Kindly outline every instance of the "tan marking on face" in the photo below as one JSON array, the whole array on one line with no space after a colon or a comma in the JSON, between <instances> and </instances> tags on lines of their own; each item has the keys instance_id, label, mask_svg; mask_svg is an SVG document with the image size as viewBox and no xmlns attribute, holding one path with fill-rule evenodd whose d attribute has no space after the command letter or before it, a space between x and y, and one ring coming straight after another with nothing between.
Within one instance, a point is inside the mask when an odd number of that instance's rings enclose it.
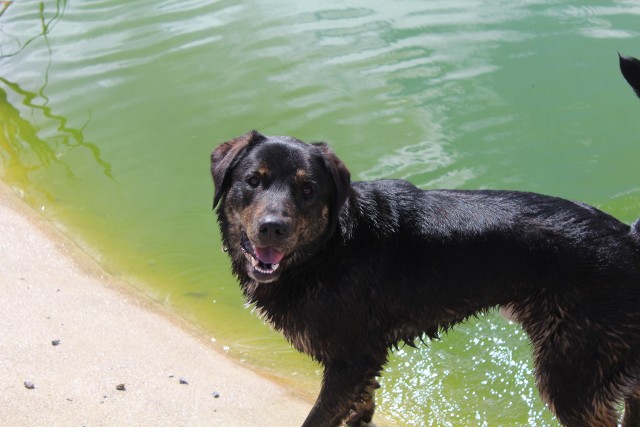
<instances>
[{"instance_id":1,"label":"tan marking on face","mask_svg":"<svg viewBox=\"0 0 640 427\"><path fill-rule=\"evenodd\" d=\"M257 169L258 174L262 176L269 176L271 173L271 171L267 164L264 162L260 162Z\"/></svg>"},{"instance_id":2,"label":"tan marking on face","mask_svg":"<svg viewBox=\"0 0 640 427\"><path fill-rule=\"evenodd\" d=\"M294 233L299 244L304 244L309 243L317 239L326 229L328 225L328 207L324 206L322 209L320 218L316 217L307 217L309 218L301 217L296 221Z\"/></svg>"},{"instance_id":3,"label":"tan marking on face","mask_svg":"<svg viewBox=\"0 0 640 427\"><path fill-rule=\"evenodd\" d=\"M296 182L301 183L307 181L309 175L308 174L306 170L302 169L297 169L294 178Z\"/></svg>"},{"instance_id":4,"label":"tan marking on face","mask_svg":"<svg viewBox=\"0 0 640 427\"><path fill-rule=\"evenodd\" d=\"M321 213L323 221L326 221L328 224L329 214L329 207L327 206L323 206Z\"/></svg>"}]
</instances>

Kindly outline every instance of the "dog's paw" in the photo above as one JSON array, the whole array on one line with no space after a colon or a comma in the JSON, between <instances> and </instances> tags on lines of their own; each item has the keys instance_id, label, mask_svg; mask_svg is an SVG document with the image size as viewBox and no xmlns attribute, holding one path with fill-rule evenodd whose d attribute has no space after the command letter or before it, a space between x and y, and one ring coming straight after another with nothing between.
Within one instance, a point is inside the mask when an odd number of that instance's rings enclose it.
<instances>
[{"instance_id":1,"label":"dog's paw","mask_svg":"<svg viewBox=\"0 0 640 427\"><path fill-rule=\"evenodd\" d=\"M373 405L369 406L365 403L355 404L357 410L352 412L346 420L344 425L350 427L375 427L375 424L372 423L372 419L374 411Z\"/></svg>"},{"instance_id":2,"label":"dog's paw","mask_svg":"<svg viewBox=\"0 0 640 427\"><path fill-rule=\"evenodd\" d=\"M349 418L345 423L344 426L349 427L376 427L376 424L372 422L365 422L360 419L352 423Z\"/></svg>"}]
</instances>

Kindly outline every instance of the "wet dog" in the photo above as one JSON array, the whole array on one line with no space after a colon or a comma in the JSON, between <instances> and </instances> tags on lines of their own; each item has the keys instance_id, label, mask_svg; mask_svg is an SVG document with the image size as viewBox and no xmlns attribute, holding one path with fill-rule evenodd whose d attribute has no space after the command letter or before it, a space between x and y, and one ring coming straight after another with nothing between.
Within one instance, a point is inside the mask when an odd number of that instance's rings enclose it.
<instances>
[{"instance_id":1,"label":"wet dog","mask_svg":"<svg viewBox=\"0 0 640 427\"><path fill-rule=\"evenodd\" d=\"M266 137L255 131L219 145L212 154L212 173L215 186L214 200L223 241L246 299L299 350L319 361L324 367L321 391L303 426L366 425L374 414L374 390L390 349L426 336L431 338L474 315L500 306L520 323L532 341L537 386L548 407L564 426L617 426L618 418L617 404L625 402L624 427L640 426L640 220L629 226L587 204L532 193L508 191L424 191L401 179L351 183L348 169L324 143L308 144L289 136Z\"/></svg>"}]
</instances>

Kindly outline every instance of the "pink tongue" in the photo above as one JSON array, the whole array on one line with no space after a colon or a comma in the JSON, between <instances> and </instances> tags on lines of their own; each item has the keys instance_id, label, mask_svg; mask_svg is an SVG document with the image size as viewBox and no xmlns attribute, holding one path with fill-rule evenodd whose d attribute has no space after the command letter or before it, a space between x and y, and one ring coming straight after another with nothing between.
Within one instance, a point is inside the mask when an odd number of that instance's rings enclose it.
<instances>
[{"instance_id":1,"label":"pink tongue","mask_svg":"<svg viewBox=\"0 0 640 427\"><path fill-rule=\"evenodd\" d=\"M255 247L254 249L258 260L265 264L277 264L281 261L284 256L285 255L272 247L267 247L261 248Z\"/></svg>"}]
</instances>

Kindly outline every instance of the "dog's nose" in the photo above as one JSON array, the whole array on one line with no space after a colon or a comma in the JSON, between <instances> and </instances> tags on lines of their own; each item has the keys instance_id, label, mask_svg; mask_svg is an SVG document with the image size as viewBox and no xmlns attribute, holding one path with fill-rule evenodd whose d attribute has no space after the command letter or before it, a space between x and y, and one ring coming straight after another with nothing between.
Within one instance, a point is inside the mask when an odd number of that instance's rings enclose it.
<instances>
[{"instance_id":1,"label":"dog's nose","mask_svg":"<svg viewBox=\"0 0 640 427\"><path fill-rule=\"evenodd\" d=\"M286 236L288 232L288 224L284 218L279 218L272 216L267 216L260 221L259 226L259 232L262 238L281 238Z\"/></svg>"}]
</instances>

